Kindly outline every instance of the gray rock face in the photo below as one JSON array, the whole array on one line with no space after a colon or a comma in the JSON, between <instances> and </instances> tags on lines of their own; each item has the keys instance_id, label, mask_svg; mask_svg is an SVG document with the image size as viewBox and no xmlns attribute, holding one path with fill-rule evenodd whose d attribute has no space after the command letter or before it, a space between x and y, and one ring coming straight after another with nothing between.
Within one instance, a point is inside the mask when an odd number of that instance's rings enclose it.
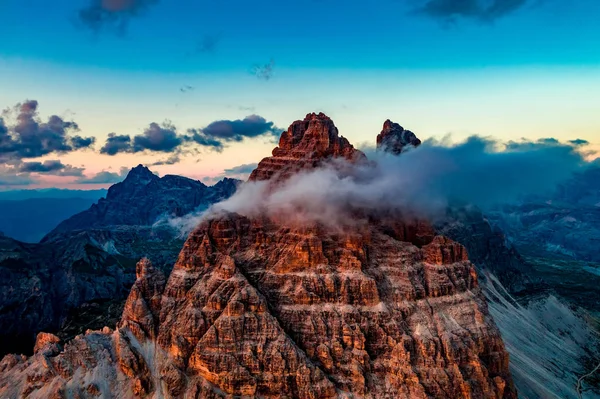
<instances>
[{"instance_id":1,"label":"gray rock face","mask_svg":"<svg viewBox=\"0 0 600 399\"><path fill-rule=\"evenodd\" d=\"M9 352L31 353L36 333L42 330L56 333L62 338L70 338L88 328L100 328L106 325L115 325L121 315L125 300L136 277L135 264L141 257L148 257L158 267L168 271L175 262L185 238L167 225L151 226L160 217L181 216L230 196L236 190L237 180L225 179L214 186L209 187L197 181L178 176L158 177L141 165L132 170L124 181L111 187L106 199L102 199L88 210L76 215L62 223L39 244L25 244L7 237L0 237L0 355Z\"/></svg>"},{"instance_id":2,"label":"gray rock face","mask_svg":"<svg viewBox=\"0 0 600 399\"><path fill-rule=\"evenodd\" d=\"M384 123L382 131L377 137L377 148L386 151L388 151L396 155L401 154L407 147L418 147L421 143L414 133L405 129L397 123L392 122L388 119Z\"/></svg>"},{"instance_id":3,"label":"gray rock face","mask_svg":"<svg viewBox=\"0 0 600 399\"><path fill-rule=\"evenodd\" d=\"M502 231L496 226L490 223L480 210L474 207L466 207L462 206L449 210L445 219L436 224L436 230L441 234L445 235L462 244L467 248L471 260L481 271L486 270L494 274L511 293L518 293L527 289L530 285L539 283L538 279L534 277L532 268L523 259L519 253L507 239ZM480 275L483 280L485 275Z\"/></svg>"}]
</instances>

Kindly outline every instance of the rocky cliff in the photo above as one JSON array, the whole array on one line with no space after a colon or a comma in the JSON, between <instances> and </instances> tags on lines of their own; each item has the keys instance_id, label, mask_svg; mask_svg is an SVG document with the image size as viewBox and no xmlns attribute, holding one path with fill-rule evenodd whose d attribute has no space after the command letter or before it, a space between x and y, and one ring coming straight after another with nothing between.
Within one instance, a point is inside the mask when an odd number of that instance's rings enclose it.
<instances>
[{"instance_id":1,"label":"rocky cliff","mask_svg":"<svg viewBox=\"0 0 600 399\"><path fill-rule=\"evenodd\" d=\"M404 219L394 212L355 211L353 220L343 229L335 229L317 222L292 222L281 215L247 216L226 212L211 215L189 236L167 281L147 259L137 264L135 282L117 330L90 331L61 347L53 337L40 336L36 354L29 358L11 355L0 361L0 396L61 397L135 396L217 398L237 397L294 398L517 398L508 367L508 355L479 287L477 274L464 246L437 234L427 222ZM342 158L354 162L365 157L340 136L332 121L324 115L311 114L285 131L272 157L263 160L252 174L251 181L270 180L274 185L299 170L318 166L330 158Z\"/></svg>"},{"instance_id":2,"label":"rocky cliff","mask_svg":"<svg viewBox=\"0 0 600 399\"><path fill-rule=\"evenodd\" d=\"M131 170L124 182L116 184L109 189L107 196L89 209L62 223L39 244L25 244L6 237L0 237L0 356L12 350L30 354L36 333L43 330L53 332L67 339L90 328L99 328L105 325L115 325L120 318L125 300L135 279L135 264L141 257L150 257L160 269L171 269L184 242L177 231L167 226L151 226L160 215L179 216L228 197L235 191L237 181L228 178L209 188L197 181L177 176L158 177L142 165Z\"/></svg>"},{"instance_id":3,"label":"rocky cliff","mask_svg":"<svg viewBox=\"0 0 600 399\"><path fill-rule=\"evenodd\" d=\"M338 130L331 119L322 113L313 113L306 115L304 120L295 121L287 130L283 132L279 142L279 146L274 149L271 156L262 160L251 174L249 181L276 180L284 179L302 170L311 170L334 158L343 159L352 162L366 161L365 155L353 147L343 136L339 136Z\"/></svg>"},{"instance_id":4,"label":"rocky cliff","mask_svg":"<svg viewBox=\"0 0 600 399\"><path fill-rule=\"evenodd\" d=\"M398 155L410 147L418 147L421 143L414 133L405 129L397 123L387 120L384 123L382 131L377 137L377 148Z\"/></svg>"}]
</instances>

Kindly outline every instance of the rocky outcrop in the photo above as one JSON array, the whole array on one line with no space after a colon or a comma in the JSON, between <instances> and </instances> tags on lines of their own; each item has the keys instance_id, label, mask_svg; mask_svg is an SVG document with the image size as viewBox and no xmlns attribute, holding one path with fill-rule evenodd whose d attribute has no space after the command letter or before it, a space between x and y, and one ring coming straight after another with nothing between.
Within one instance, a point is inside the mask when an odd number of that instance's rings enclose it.
<instances>
[{"instance_id":1,"label":"rocky outcrop","mask_svg":"<svg viewBox=\"0 0 600 399\"><path fill-rule=\"evenodd\" d=\"M152 225L159 215L179 216L229 197L237 186L237 180L225 179L210 188L197 181L177 176L158 177L141 165L131 170L124 182L116 184L109 189L107 196L89 209L64 222L40 244L25 244L7 237L0 237L0 356L10 351L31 354L38 331L54 332L64 339L69 339L89 328L97 329L107 325L114 327L121 317L125 301L136 278L135 262L146 256L159 268L167 271L171 269L184 242L181 232L168 225Z\"/></svg>"},{"instance_id":2,"label":"rocky outcrop","mask_svg":"<svg viewBox=\"0 0 600 399\"><path fill-rule=\"evenodd\" d=\"M155 268L149 259L144 258L136 265L136 274L137 278L126 301L120 327L126 327L139 337L147 337L153 339L158 327L162 295L166 282L165 277L161 270Z\"/></svg>"},{"instance_id":3,"label":"rocky outcrop","mask_svg":"<svg viewBox=\"0 0 600 399\"><path fill-rule=\"evenodd\" d=\"M525 261L499 228L488 221L479 209L471 206L457 206L448 210L446 217L436 221L436 229L439 233L449 237L463 244L468 250L470 260L477 266L478 270L490 272L513 294L521 293L540 283L530 265Z\"/></svg>"},{"instance_id":4,"label":"rocky outcrop","mask_svg":"<svg viewBox=\"0 0 600 399\"><path fill-rule=\"evenodd\" d=\"M254 181L270 180L275 181L286 178L302 170L310 170L333 158L341 158L353 162L365 161L366 157L363 153L355 149L344 137L340 136L338 130L331 119L322 113L317 114L311 113L306 116L304 120L295 121L281 136L278 147L273 150L272 156L262 160L251 174L249 180Z\"/></svg>"},{"instance_id":5,"label":"rocky outcrop","mask_svg":"<svg viewBox=\"0 0 600 399\"><path fill-rule=\"evenodd\" d=\"M0 364L0 395L77 395L84 397L110 393L112 397L195 397L199 398L250 397L275 398L517 398L508 367L508 355L481 292L476 272L464 246L437 234L427 222L402 219L401 215L383 211L384 215L357 212L351 227L339 230L317 222L289 223L284 218L262 215L249 217L225 211L207 218L187 239L165 285L163 275L145 259L136 265L137 280L129 296L118 330L89 332L72 340L60 354L37 353L30 359L8 355ZM365 158L342 139L327 116L310 114L305 121L294 123L282 138L272 157L262 161L250 179L269 180L275 185L290 174L338 156L353 161Z\"/></svg>"},{"instance_id":6,"label":"rocky outcrop","mask_svg":"<svg viewBox=\"0 0 600 399\"><path fill-rule=\"evenodd\" d=\"M408 130L406 130L398 124L393 122L388 119L384 123L382 131L377 137L377 148L398 155L410 147L418 147L421 143L414 133Z\"/></svg>"},{"instance_id":7,"label":"rocky outcrop","mask_svg":"<svg viewBox=\"0 0 600 399\"><path fill-rule=\"evenodd\" d=\"M47 354L57 354L61 349L59 345L61 341L60 338L52 334L41 332L37 336L34 348L34 353L38 353L43 352Z\"/></svg>"}]
</instances>

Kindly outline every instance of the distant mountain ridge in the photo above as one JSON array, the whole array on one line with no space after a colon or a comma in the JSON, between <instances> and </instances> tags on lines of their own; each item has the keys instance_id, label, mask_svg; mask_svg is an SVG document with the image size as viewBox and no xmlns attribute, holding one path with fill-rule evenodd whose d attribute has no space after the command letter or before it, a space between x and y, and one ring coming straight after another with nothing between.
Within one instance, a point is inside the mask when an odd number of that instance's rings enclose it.
<instances>
[{"instance_id":1,"label":"distant mountain ridge","mask_svg":"<svg viewBox=\"0 0 600 399\"><path fill-rule=\"evenodd\" d=\"M573 259L583 261L600 262L600 252L598 248L600 244L600 166L594 166L581 173L577 174L558 188L555 192L548 195L531 197L514 204L506 205L489 215L522 252L534 255L547 255Z\"/></svg>"},{"instance_id":2,"label":"distant mountain ridge","mask_svg":"<svg viewBox=\"0 0 600 399\"><path fill-rule=\"evenodd\" d=\"M121 225L134 226L152 226L161 216L172 217L179 217L187 214L199 208L207 207L211 204L231 196L236 189L238 181L234 179L225 178L213 186L207 186L199 181L180 176L170 175L159 177L141 164L130 171L125 180L110 187L105 198L101 199L87 210L75 215L61 223L41 241L48 241L61 234L73 231Z\"/></svg>"},{"instance_id":3,"label":"distant mountain ridge","mask_svg":"<svg viewBox=\"0 0 600 399\"><path fill-rule=\"evenodd\" d=\"M91 199L95 201L105 196L107 192L107 189L89 190L75 190L67 189L50 188L46 189L13 190L0 191L0 200L22 200L42 198L50 198L54 199L69 198L80 198Z\"/></svg>"},{"instance_id":4,"label":"distant mountain ridge","mask_svg":"<svg viewBox=\"0 0 600 399\"><path fill-rule=\"evenodd\" d=\"M135 264L143 257L148 257L160 268L167 271L171 269L184 242L178 231L168 225L152 226L160 216L181 216L226 198L235 192L238 181L226 178L211 187L184 177L168 175L161 178L155 175L146 167L141 165L131 170L125 180L112 186L106 196L90 207L62 222L38 244L26 244L0 234L0 356L9 351L30 352L36 335L41 330L57 333L64 339L68 339L89 329L114 324L121 314L126 297L135 279ZM56 212L51 208L45 208L44 212Z\"/></svg>"},{"instance_id":5,"label":"distant mountain ridge","mask_svg":"<svg viewBox=\"0 0 600 399\"><path fill-rule=\"evenodd\" d=\"M22 242L37 243L47 234L61 222L75 214L88 208L98 199L90 198L69 197L61 198L45 198L32 198L17 200L0 200L0 230L6 235Z\"/></svg>"}]
</instances>

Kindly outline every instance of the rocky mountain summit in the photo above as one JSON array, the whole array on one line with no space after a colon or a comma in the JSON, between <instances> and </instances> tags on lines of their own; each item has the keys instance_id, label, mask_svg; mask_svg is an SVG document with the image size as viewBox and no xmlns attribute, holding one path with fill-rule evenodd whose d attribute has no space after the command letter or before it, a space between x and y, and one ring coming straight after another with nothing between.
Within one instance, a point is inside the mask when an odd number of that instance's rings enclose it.
<instances>
[{"instance_id":1,"label":"rocky mountain summit","mask_svg":"<svg viewBox=\"0 0 600 399\"><path fill-rule=\"evenodd\" d=\"M285 179L302 170L313 170L332 158L343 159L352 162L366 161L365 155L353 147L343 136L339 136L338 130L331 119L323 113L312 113L307 115L304 120L295 121L288 129L282 133L278 146L272 152L272 157L268 157L262 160L251 174L249 180L253 181L272 180L276 181Z\"/></svg>"},{"instance_id":2,"label":"rocky mountain summit","mask_svg":"<svg viewBox=\"0 0 600 399\"><path fill-rule=\"evenodd\" d=\"M237 181L228 178L209 188L200 182L178 176L158 177L141 165L131 170L124 181L111 187L105 199L101 199L88 210L76 215L62 223L39 244L24 244L7 237L0 237L0 355L13 351L31 353L36 333L43 330L58 334L63 338L69 338L90 328L99 328L105 325L114 325L120 318L125 300L135 279L135 264L143 257L151 258L160 269L171 270L184 241L175 229L165 226L151 226L161 216L177 216L201 209L230 196L235 191Z\"/></svg>"},{"instance_id":3,"label":"rocky mountain summit","mask_svg":"<svg viewBox=\"0 0 600 399\"><path fill-rule=\"evenodd\" d=\"M377 137L377 148L398 155L402 153L407 148L411 146L414 147L418 147L421 143L414 133L405 129L397 123L395 123L387 119L384 124L381 132Z\"/></svg>"},{"instance_id":4,"label":"rocky mountain summit","mask_svg":"<svg viewBox=\"0 0 600 399\"><path fill-rule=\"evenodd\" d=\"M356 211L354 221L343 229L333 229L319 222L291 223L283 217L266 214L251 217L222 211L206 218L188 238L168 279L147 259L137 264L135 281L117 329L90 331L63 345L54 337L40 334L33 357L7 355L0 363L0 396L59 397L163 397L228 398L232 397L295 398L517 398L508 366L508 354L479 287L478 276L465 247L437 233L428 222L404 218L394 210ZM309 114L304 120L292 123L270 158L263 159L249 181L270 181L275 186L297 171L316 167L331 159L342 158L353 162L366 158L339 135L332 121L323 114Z\"/></svg>"}]
</instances>

